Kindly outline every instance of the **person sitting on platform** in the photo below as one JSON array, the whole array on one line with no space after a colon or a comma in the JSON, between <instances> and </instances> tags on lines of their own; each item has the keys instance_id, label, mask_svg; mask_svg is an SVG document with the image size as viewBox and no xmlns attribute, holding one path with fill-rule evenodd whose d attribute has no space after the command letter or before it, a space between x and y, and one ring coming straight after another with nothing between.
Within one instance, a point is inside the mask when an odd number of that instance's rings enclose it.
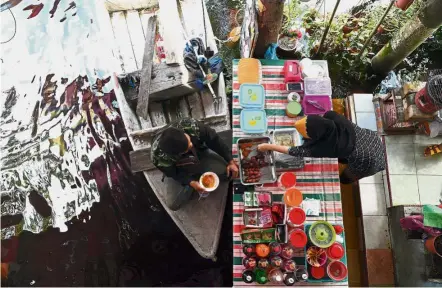
<instances>
[{"instance_id":1,"label":"person sitting on platform","mask_svg":"<svg viewBox=\"0 0 442 288\"><path fill-rule=\"evenodd\" d=\"M175 211L179 209L192 198L192 195L204 194L205 190L199 183L200 176L206 172L212 172L218 175L220 182L219 189L209 193L215 193L223 187L227 191L227 185L222 185L223 182L227 183L229 177L238 177L239 170L232 157L231 149L221 138L215 130L192 118L184 118L170 124L159 132L155 136L152 142L151 158L154 165L165 174L170 182L165 195L165 203L171 210Z\"/></svg>"},{"instance_id":2,"label":"person sitting on platform","mask_svg":"<svg viewBox=\"0 0 442 288\"><path fill-rule=\"evenodd\" d=\"M257 147L261 151L275 151L299 157L334 158L338 158L340 164L349 164L340 176L340 182L343 184L349 184L362 178L371 176L385 169L385 164L384 147L378 134L370 130L359 127L341 115L333 111L327 111L323 117L316 115L310 115L295 122L295 127L304 139L303 145L295 147L289 147L271 144L262 144Z\"/></svg>"}]
</instances>

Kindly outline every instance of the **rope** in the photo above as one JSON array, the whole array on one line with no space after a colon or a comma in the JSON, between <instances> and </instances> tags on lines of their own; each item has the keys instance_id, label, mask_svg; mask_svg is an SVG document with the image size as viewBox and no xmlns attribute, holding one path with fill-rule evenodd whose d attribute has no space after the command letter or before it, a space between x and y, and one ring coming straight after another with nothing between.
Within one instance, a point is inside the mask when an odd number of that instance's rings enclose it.
<instances>
[{"instance_id":1,"label":"rope","mask_svg":"<svg viewBox=\"0 0 442 288\"><path fill-rule=\"evenodd\" d=\"M14 15L10 9L8 7L8 9L10 12L13 18L14 22L14 32L10 39L9 39L6 41L0 43L1 44L5 44L9 42L15 37L17 30L17 26L16 19Z\"/></svg>"}]
</instances>

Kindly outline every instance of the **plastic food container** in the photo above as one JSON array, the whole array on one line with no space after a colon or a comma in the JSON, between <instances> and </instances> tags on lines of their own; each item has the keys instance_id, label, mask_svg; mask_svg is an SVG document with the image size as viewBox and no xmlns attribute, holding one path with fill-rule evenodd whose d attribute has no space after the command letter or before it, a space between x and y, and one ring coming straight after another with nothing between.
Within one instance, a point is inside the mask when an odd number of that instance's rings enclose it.
<instances>
[{"instance_id":1,"label":"plastic food container","mask_svg":"<svg viewBox=\"0 0 442 288\"><path fill-rule=\"evenodd\" d=\"M296 185L296 177L295 173L291 172L284 172L284 174L283 172L279 178L278 183L278 184L283 187L287 189L288 188L290 188Z\"/></svg>"},{"instance_id":2,"label":"plastic food container","mask_svg":"<svg viewBox=\"0 0 442 288\"><path fill-rule=\"evenodd\" d=\"M301 112L302 111L302 107L300 103L293 101L291 102L289 102L286 107L286 115L290 118L296 118Z\"/></svg>"},{"instance_id":3,"label":"plastic food container","mask_svg":"<svg viewBox=\"0 0 442 288\"><path fill-rule=\"evenodd\" d=\"M305 91L305 95L332 95L332 89L331 82L330 78L327 77L323 78L312 78L308 77L304 79Z\"/></svg>"},{"instance_id":4,"label":"plastic food container","mask_svg":"<svg viewBox=\"0 0 442 288\"><path fill-rule=\"evenodd\" d=\"M325 250L321 248L315 246L311 246L311 247L307 249L306 255L306 259L308 264L313 267L318 267L322 266L326 263L328 258Z\"/></svg>"},{"instance_id":5,"label":"plastic food container","mask_svg":"<svg viewBox=\"0 0 442 288\"><path fill-rule=\"evenodd\" d=\"M239 95L239 103L242 108L247 108L263 109L265 104L265 91L263 86L259 84L243 84L240 86Z\"/></svg>"},{"instance_id":6,"label":"plastic food container","mask_svg":"<svg viewBox=\"0 0 442 288\"><path fill-rule=\"evenodd\" d=\"M307 115L322 115L331 110L332 108L332 100L330 96L326 95L311 95L309 96L305 95L302 101L302 105L304 109L304 114Z\"/></svg>"},{"instance_id":7,"label":"plastic food container","mask_svg":"<svg viewBox=\"0 0 442 288\"><path fill-rule=\"evenodd\" d=\"M268 183L273 183L277 181L276 170L274 164L274 157L272 152L264 152L264 159L257 160L259 161L264 160L268 165L253 169L259 169L260 174L259 179L257 178L253 179L253 182L250 182L248 177L251 177L246 170L247 170L252 160L258 157L262 157L257 150L257 145L264 143L270 143L270 137L252 137L250 138L240 138L237 143L238 147L240 180L243 185L252 185ZM240 147L245 147L244 149Z\"/></svg>"},{"instance_id":8,"label":"plastic food container","mask_svg":"<svg viewBox=\"0 0 442 288\"><path fill-rule=\"evenodd\" d=\"M296 206L300 206L303 200L303 196L301 191L295 188L289 188L285 193L283 197L284 203L288 206L294 207Z\"/></svg>"},{"instance_id":9,"label":"plastic food container","mask_svg":"<svg viewBox=\"0 0 442 288\"><path fill-rule=\"evenodd\" d=\"M273 131L272 136L272 143L279 145L286 146L300 146L303 144L303 140L301 136L298 131L294 128L288 128L286 129L278 129ZM293 157L293 156L277 152L274 152L275 156L276 166L277 169L300 169L304 167L304 157Z\"/></svg>"},{"instance_id":10,"label":"plastic food container","mask_svg":"<svg viewBox=\"0 0 442 288\"><path fill-rule=\"evenodd\" d=\"M298 207L294 207L288 212L287 219L287 224L293 227L298 227L302 225L304 223L306 219L306 215L303 209L302 209ZM303 233L305 236L304 230ZM298 246L293 245L296 247Z\"/></svg>"},{"instance_id":11,"label":"plastic food container","mask_svg":"<svg viewBox=\"0 0 442 288\"><path fill-rule=\"evenodd\" d=\"M296 229L291 232L289 238L291 243L293 247L298 248L303 248L306 246L307 242L308 241L307 236L304 231L300 229Z\"/></svg>"},{"instance_id":12,"label":"plastic food container","mask_svg":"<svg viewBox=\"0 0 442 288\"><path fill-rule=\"evenodd\" d=\"M327 249L327 255L329 259L334 260L339 260L345 255L345 251L344 247L340 244L336 242L335 242L328 248Z\"/></svg>"},{"instance_id":13,"label":"plastic food container","mask_svg":"<svg viewBox=\"0 0 442 288\"><path fill-rule=\"evenodd\" d=\"M330 263L329 263L327 267L327 274L332 280L336 281L340 281L344 280L347 276L348 272L347 266L342 262L338 261L334 261Z\"/></svg>"},{"instance_id":14,"label":"plastic food container","mask_svg":"<svg viewBox=\"0 0 442 288\"><path fill-rule=\"evenodd\" d=\"M265 110L253 109L245 109L241 111L240 118L240 126L241 130L245 133L252 134L264 134L267 130L267 118Z\"/></svg>"},{"instance_id":15,"label":"plastic food container","mask_svg":"<svg viewBox=\"0 0 442 288\"><path fill-rule=\"evenodd\" d=\"M290 259L283 261L283 269L287 272L294 272L296 268L296 265L294 261Z\"/></svg>"},{"instance_id":16,"label":"plastic food container","mask_svg":"<svg viewBox=\"0 0 442 288\"><path fill-rule=\"evenodd\" d=\"M298 82L302 80L302 76L301 67L298 61L296 60L286 60L284 64L284 79L286 83L291 82Z\"/></svg>"},{"instance_id":17,"label":"plastic food container","mask_svg":"<svg viewBox=\"0 0 442 288\"><path fill-rule=\"evenodd\" d=\"M310 241L315 245L322 248L327 248L331 246L336 240L336 233L334 228L329 222L325 221L315 221L310 227L308 232Z\"/></svg>"},{"instance_id":18,"label":"plastic food container","mask_svg":"<svg viewBox=\"0 0 442 288\"><path fill-rule=\"evenodd\" d=\"M313 278L318 279L318 280L324 278L325 274L325 268L321 266L322 267L311 267L310 274Z\"/></svg>"},{"instance_id":19,"label":"plastic food container","mask_svg":"<svg viewBox=\"0 0 442 288\"><path fill-rule=\"evenodd\" d=\"M302 62L305 60L302 60L301 63L302 70L302 74L304 78L309 77L321 78L322 77L329 77L328 68L328 64L326 60L314 60Z\"/></svg>"}]
</instances>

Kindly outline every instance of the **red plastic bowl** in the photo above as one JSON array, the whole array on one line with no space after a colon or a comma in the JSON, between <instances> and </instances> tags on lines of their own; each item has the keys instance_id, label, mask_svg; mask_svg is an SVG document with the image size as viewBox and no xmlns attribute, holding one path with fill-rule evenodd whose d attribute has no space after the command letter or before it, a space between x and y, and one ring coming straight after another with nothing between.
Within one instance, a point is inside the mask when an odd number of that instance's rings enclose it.
<instances>
[{"instance_id":1,"label":"red plastic bowl","mask_svg":"<svg viewBox=\"0 0 442 288\"><path fill-rule=\"evenodd\" d=\"M327 273L330 278L335 281L340 281L344 280L347 276L348 275L348 271L347 266L342 262L338 261L334 261L330 263L327 268Z\"/></svg>"}]
</instances>

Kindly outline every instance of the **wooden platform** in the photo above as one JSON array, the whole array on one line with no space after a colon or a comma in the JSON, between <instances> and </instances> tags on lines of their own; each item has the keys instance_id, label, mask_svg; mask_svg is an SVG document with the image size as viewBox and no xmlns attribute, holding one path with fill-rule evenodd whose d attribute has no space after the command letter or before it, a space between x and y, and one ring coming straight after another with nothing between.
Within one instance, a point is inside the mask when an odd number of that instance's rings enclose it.
<instances>
[{"instance_id":1,"label":"wooden platform","mask_svg":"<svg viewBox=\"0 0 442 288\"><path fill-rule=\"evenodd\" d=\"M198 91L193 84L194 80L178 58L178 63L167 65L154 53L153 68L150 93L154 96L150 97L149 111L150 119L141 122L142 129L159 128L180 117L192 117L200 120L212 118L219 123L220 118L228 122L229 114L226 100L221 103L218 111L214 111L213 98L207 88L202 91ZM109 12L117 48L118 57L120 61L120 69L117 73L125 95L131 107L136 105L140 79L140 73L144 49L144 45L147 33L146 29L149 18L157 14L159 33L163 33L167 27L161 24L160 11L157 6L147 10L138 10ZM186 28L190 38L195 37L205 38L201 3L195 0L181 1L183 17L186 21ZM206 13L206 28L209 47L217 53L217 49L207 12ZM213 85L216 94L225 98L224 78L222 73ZM175 27L176 38L181 39L177 41L181 47L181 55L184 48L185 42L181 28ZM168 90L162 90L165 80L171 82L170 86L180 85L180 92ZM226 129L231 125L227 122L223 125ZM156 45L166 45L164 40ZM184 97L178 94L184 94ZM197 17L191 15L199 15Z\"/></svg>"},{"instance_id":2,"label":"wooden platform","mask_svg":"<svg viewBox=\"0 0 442 288\"><path fill-rule=\"evenodd\" d=\"M117 47L115 52L120 60L119 78L124 80L120 81L124 93L116 93L124 122L134 149L131 157L140 159L137 171L143 171L145 177L160 201L176 224L201 256L214 259L216 254L227 195L227 186L224 193L218 193L207 198L203 201L193 201L175 213L165 206L164 195L169 188L162 180L163 174L150 163L150 148L152 135L165 125L179 118L190 117L200 120L222 134L224 138L232 134L230 130L230 119L225 91L224 78L222 73L213 85L216 94L223 98L218 111L215 111L212 95L206 89L197 92L191 91L183 91L184 96L169 95L167 99L153 97L149 99L147 119L139 118L135 112L135 102L139 87L138 71L143 68L143 55L148 19L154 15L158 15L159 25L159 32L165 40L159 45L173 45L172 49L167 50L166 61L161 62L155 53L153 61L154 68L163 65L182 65L178 55L182 55L185 44L182 27L167 17L168 13L162 13L161 9L173 5L173 1L165 0L159 2L159 6L149 10L118 11L109 13ZM205 37L203 19L202 4L201 0L186 0L177 2L181 7L176 12L181 13L186 29L189 38L198 37L208 40L208 46L216 53L217 49L207 11L204 13L206 17L205 22L207 37ZM153 77L150 93L155 83L155 77ZM172 23L175 23L173 27L166 27ZM162 12L171 10L166 8ZM226 141L231 144L231 139ZM166 17L167 21L162 21Z\"/></svg>"}]
</instances>

